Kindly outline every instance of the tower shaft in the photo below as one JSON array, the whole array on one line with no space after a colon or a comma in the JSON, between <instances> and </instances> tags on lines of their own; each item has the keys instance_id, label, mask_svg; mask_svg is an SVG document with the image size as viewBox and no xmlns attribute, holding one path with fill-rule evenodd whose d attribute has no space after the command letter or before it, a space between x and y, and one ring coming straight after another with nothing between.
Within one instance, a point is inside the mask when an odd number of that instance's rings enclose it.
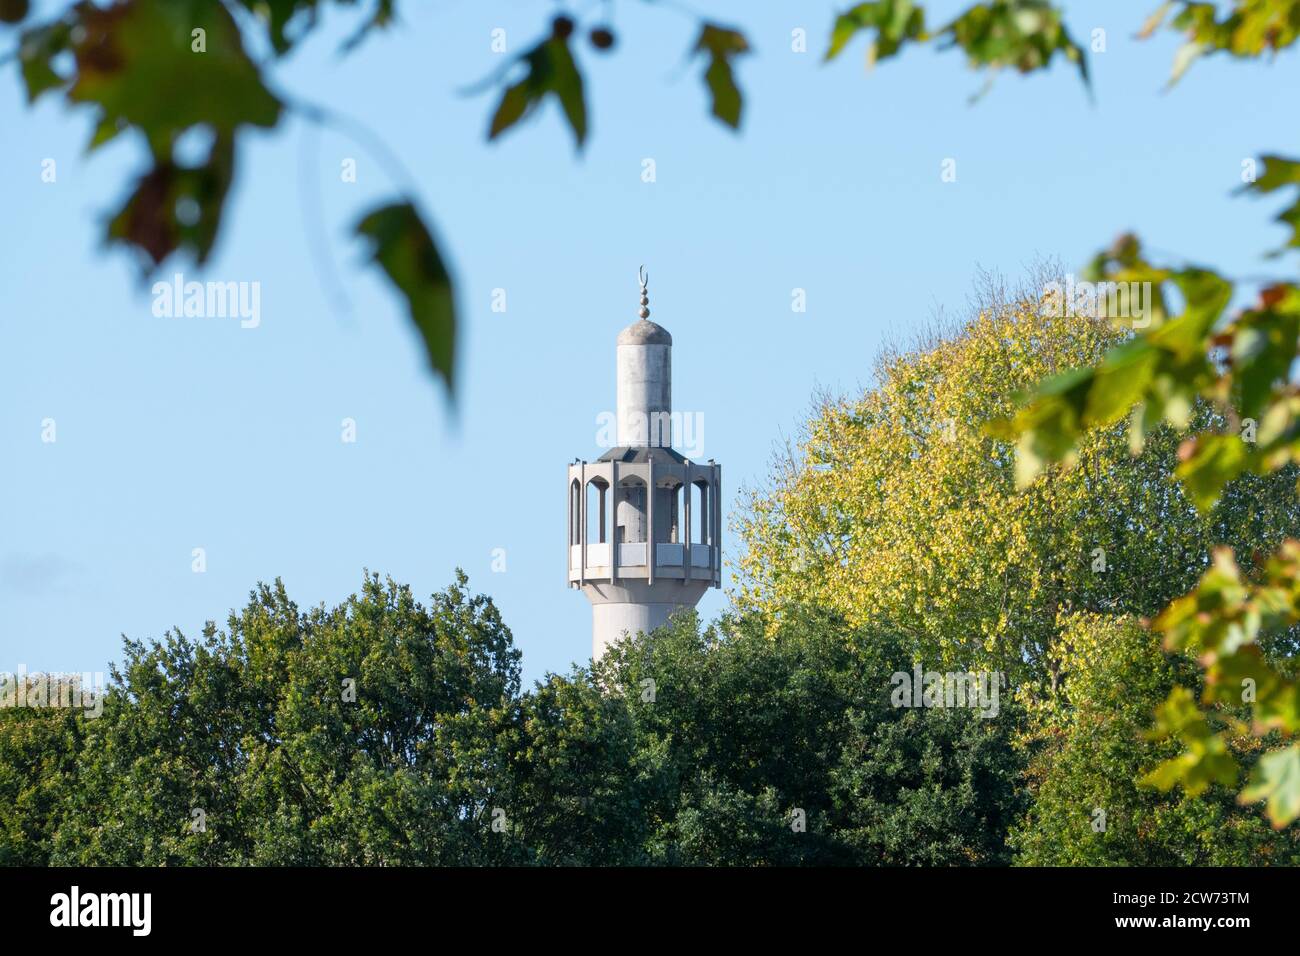
<instances>
[{"instance_id":1,"label":"tower shaft","mask_svg":"<svg viewBox=\"0 0 1300 956\"><path fill-rule=\"evenodd\" d=\"M631 447L672 447L673 439L671 420L671 344L636 341L640 336L634 336L632 341L618 343L616 355L617 385L617 440L619 445Z\"/></svg>"},{"instance_id":2,"label":"tower shaft","mask_svg":"<svg viewBox=\"0 0 1300 956\"><path fill-rule=\"evenodd\" d=\"M617 445L592 462L580 461L569 467L568 574L569 586L581 589L593 605L592 659L599 659L610 645L628 635L650 631L665 624L675 611L695 606L708 588L721 586L721 465L694 463L673 449L671 386L671 334L649 319L648 298L642 273L640 320L621 331L617 344Z\"/></svg>"}]
</instances>

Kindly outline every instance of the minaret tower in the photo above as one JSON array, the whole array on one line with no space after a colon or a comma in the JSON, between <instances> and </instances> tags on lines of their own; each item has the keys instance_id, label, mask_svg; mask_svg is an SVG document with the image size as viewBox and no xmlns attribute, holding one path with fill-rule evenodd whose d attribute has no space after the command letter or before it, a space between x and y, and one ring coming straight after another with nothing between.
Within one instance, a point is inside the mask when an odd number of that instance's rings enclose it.
<instances>
[{"instance_id":1,"label":"minaret tower","mask_svg":"<svg viewBox=\"0 0 1300 956\"><path fill-rule=\"evenodd\" d=\"M672 448L674 436L679 430L671 406L671 336L665 328L649 320L647 278L644 267L641 271L640 319L623 330L617 338L617 444L593 462L580 461L568 467L568 581L571 588L581 588L593 606L592 659L599 659L610 644L629 634L649 631L665 623L674 611L695 606L709 587L721 587L721 527L720 464L695 464Z\"/></svg>"}]
</instances>

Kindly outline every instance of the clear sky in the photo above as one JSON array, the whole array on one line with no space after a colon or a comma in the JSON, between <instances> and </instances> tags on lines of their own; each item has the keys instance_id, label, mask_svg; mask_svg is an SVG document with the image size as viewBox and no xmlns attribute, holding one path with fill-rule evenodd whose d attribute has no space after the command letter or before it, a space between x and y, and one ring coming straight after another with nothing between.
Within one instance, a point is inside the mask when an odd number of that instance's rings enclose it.
<instances>
[{"instance_id":1,"label":"clear sky","mask_svg":"<svg viewBox=\"0 0 1300 956\"><path fill-rule=\"evenodd\" d=\"M221 242L204 273L175 262L188 279L261 283L261 326L245 330L233 319L159 318L131 260L101 247L99 222L143 163L135 144L122 141L86 158L89 119L50 98L27 110L10 64L0 85L0 669L102 670L120 656L120 636L155 638L173 625L192 635L279 575L298 604L335 603L359 588L364 567L409 583L422 598L448 584L457 565L501 606L532 679L590 656L590 605L565 585L565 464L596 455L597 415L614 407L614 337L636 316L638 264L649 267L652 316L674 334L674 405L704 415L703 455L721 461L729 513L742 486L762 479L776 440L795 431L815 389L856 390L884 342L903 341L938 308L960 315L979 266L1016 276L1038 256L1077 268L1122 230L1137 229L1155 250L1255 275L1284 234L1269 221L1279 204L1232 197L1245 157L1298 150L1295 110L1300 61L1288 54L1273 64L1204 60L1171 92L1162 92L1178 38L1132 39L1151 3L1105 0L1066 3L1077 40L1105 28L1106 52L1092 55L1095 103L1066 64L1027 78L1003 76L977 105L967 101L983 84L955 52L914 49L866 74L861 38L833 65L820 63L835 4L812 2L707 2L691 6L746 30L756 51L738 67L748 106L740 136L709 119L699 63L684 60L699 24L681 5L616 3L614 56L583 50L592 138L579 156L553 104L494 145L484 140L494 95L463 92L503 63L490 49L492 29L504 27L511 53L529 46L550 21L552 3L464 1L405 5L404 22L342 58L336 50L355 18L337 15L273 74L278 89L362 119L403 160L458 276L461 325L458 408L451 411L396 300L348 235L361 210L399 189L372 155L336 131L305 135L302 122L245 139ZM808 30L809 53L791 51L791 30ZM340 164L357 159L358 183L340 182ZM57 182L41 183L41 162L56 159ZM342 419L356 419L357 442L341 441ZM716 615L725 592L710 592L700 608ZM207 572L193 574L191 552L206 549ZM944 159L956 159L957 182L940 181ZM807 312L791 311L794 288L806 289ZM42 420L55 419L57 441L42 443ZM932 3L932 21L965 5ZM645 158L655 160L657 182L641 181ZM506 313L491 311L496 288L506 290ZM505 548L505 572L491 570L495 548Z\"/></svg>"}]
</instances>

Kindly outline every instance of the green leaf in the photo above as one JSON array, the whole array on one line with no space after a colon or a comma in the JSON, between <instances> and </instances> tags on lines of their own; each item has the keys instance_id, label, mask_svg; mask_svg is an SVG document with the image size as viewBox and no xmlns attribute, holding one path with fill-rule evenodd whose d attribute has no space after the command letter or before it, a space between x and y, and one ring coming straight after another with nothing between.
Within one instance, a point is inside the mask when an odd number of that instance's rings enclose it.
<instances>
[{"instance_id":1,"label":"green leaf","mask_svg":"<svg viewBox=\"0 0 1300 956\"><path fill-rule=\"evenodd\" d=\"M1290 229L1291 234L1283 249L1300 247L1300 161L1274 155L1266 155L1261 157L1264 167L1263 175L1259 177L1253 182L1245 184L1239 191L1248 191L1262 196L1286 188L1297 188L1296 200L1274 219Z\"/></svg>"},{"instance_id":2,"label":"green leaf","mask_svg":"<svg viewBox=\"0 0 1300 956\"><path fill-rule=\"evenodd\" d=\"M1286 748L1269 752L1262 756L1252 772L1248 786L1241 791L1239 798L1242 804L1266 800L1266 812L1274 827L1281 828L1300 817L1300 744L1294 744Z\"/></svg>"},{"instance_id":3,"label":"green leaf","mask_svg":"<svg viewBox=\"0 0 1300 956\"><path fill-rule=\"evenodd\" d=\"M537 97L532 96L526 84L521 82L506 89L491 122L489 130L489 139L494 139L522 119Z\"/></svg>"},{"instance_id":4,"label":"green leaf","mask_svg":"<svg viewBox=\"0 0 1300 956\"><path fill-rule=\"evenodd\" d=\"M70 48L72 27L69 22L61 20L23 32L19 43L18 58L29 104L33 102L44 92L63 87L69 82L69 78L59 74L52 63L56 57Z\"/></svg>"},{"instance_id":5,"label":"green leaf","mask_svg":"<svg viewBox=\"0 0 1300 956\"><path fill-rule=\"evenodd\" d=\"M1242 417L1257 418L1265 411L1276 386L1287 381L1300 341L1300 291L1292 286L1278 285L1265 290L1261 298L1263 308L1246 311L1232 326L1233 336L1230 355L1237 406Z\"/></svg>"},{"instance_id":6,"label":"green leaf","mask_svg":"<svg viewBox=\"0 0 1300 956\"><path fill-rule=\"evenodd\" d=\"M220 133L232 133L245 124L270 128L278 122L281 105L264 85L258 68L244 52L238 27L223 5L205 0L123 0L102 10L85 3L75 8L79 15L73 46L78 73L67 95L72 102L96 104L100 111L100 122L120 120L140 128L158 155L167 155L177 135L198 124Z\"/></svg>"},{"instance_id":7,"label":"green leaf","mask_svg":"<svg viewBox=\"0 0 1300 956\"><path fill-rule=\"evenodd\" d=\"M1219 12L1214 3L1182 0L1182 8L1170 24L1170 28L1183 34L1188 39L1176 54L1170 85L1176 82L1194 61L1205 55L1215 52L1226 52L1233 57L1250 58L1291 46L1300 34L1300 0L1239 0L1226 6L1222 20L1217 19ZM1167 3L1148 22L1141 35L1148 36L1162 23L1169 4Z\"/></svg>"},{"instance_id":8,"label":"green leaf","mask_svg":"<svg viewBox=\"0 0 1300 956\"><path fill-rule=\"evenodd\" d=\"M178 249L189 252L200 265L208 258L218 232L225 200L234 176L235 154L232 136L224 135L215 138L205 162L198 166L180 166L167 159L156 159L153 168L139 179L133 192L109 222L107 234L110 243L121 243L139 250L147 257L145 264L147 272Z\"/></svg>"},{"instance_id":9,"label":"green leaf","mask_svg":"<svg viewBox=\"0 0 1300 956\"><path fill-rule=\"evenodd\" d=\"M1231 550L1225 547L1214 549L1212 565L1203 575L1195 590L1171 603L1154 622L1155 629L1165 634L1165 645L1168 649L1218 653L1231 650L1255 640L1258 628L1258 618L1245 614L1250 593Z\"/></svg>"},{"instance_id":10,"label":"green leaf","mask_svg":"<svg viewBox=\"0 0 1300 956\"><path fill-rule=\"evenodd\" d=\"M1220 435L1202 435L1196 441L1193 454L1176 468L1176 474L1181 480L1185 489L1199 509L1206 513L1214 506L1226 485L1247 470L1251 455L1246 443L1237 434Z\"/></svg>"},{"instance_id":11,"label":"green leaf","mask_svg":"<svg viewBox=\"0 0 1300 956\"><path fill-rule=\"evenodd\" d=\"M129 129L143 134L153 163L108 222L107 240L139 249L149 270L177 250L187 251L201 264L211 253L234 172L236 135L244 126L274 127L280 119L282 104L264 85L259 67L245 54L239 27L224 4L202 0L121 0L104 6L82 1L69 7L60 19L25 33L18 54L30 100L51 89L65 89L68 101L92 109L95 130L87 148L90 152ZM197 128L212 138L209 154L199 165L180 165L172 155L178 138ZM66 57L76 65L70 72L54 65Z\"/></svg>"},{"instance_id":12,"label":"green leaf","mask_svg":"<svg viewBox=\"0 0 1300 956\"><path fill-rule=\"evenodd\" d=\"M748 42L741 32L711 24L705 23L694 50L697 54L703 52L709 55L709 65L705 73L705 81L712 97L712 114L722 122L735 129L739 128L743 109L743 97L735 81L731 59L749 52Z\"/></svg>"},{"instance_id":13,"label":"green leaf","mask_svg":"<svg viewBox=\"0 0 1300 956\"><path fill-rule=\"evenodd\" d=\"M1183 753L1160 764L1139 780L1141 784L1165 791L1180 783L1188 795L1195 798L1211 785L1217 783L1226 787L1235 787L1238 777L1238 764L1228 751L1225 742L1217 735L1202 741L1192 741Z\"/></svg>"},{"instance_id":14,"label":"green leaf","mask_svg":"<svg viewBox=\"0 0 1300 956\"><path fill-rule=\"evenodd\" d=\"M1027 400L1009 426L999 427L1020 436L1017 451L1017 481L1023 488L1045 467L1055 462L1070 463L1080 440L1088 430L1116 423L1132 410L1130 436L1131 446L1140 449L1149 430L1163 420L1181 430L1188 425L1197 398L1212 392L1219 379L1208 357L1209 337L1231 297L1233 285L1212 271L1195 267L1179 270L1157 269L1144 260L1136 238L1125 235L1111 249L1096 256L1088 270L1090 282L1150 283L1150 317L1157 322L1131 340L1112 348L1095 368L1081 369L1043 383ZM1173 282L1186 302L1184 313L1172 319L1166 318L1161 283Z\"/></svg>"},{"instance_id":15,"label":"green leaf","mask_svg":"<svg viewBox=\"0 0 1300 956\"><path fill-rule=\"evenodd\" d=\"M1084 418L1085 425L1108 425L1123 418L1135 404L1143 399L1159 364L1159 353L1141 339L1118 347L1107 359L1091 382Z\"/></svg>"},{"instance_id":16,"label":"green leaf","mask_svg":"<svg viewBox=\"0 0 1300 956\"><path fill-rule=\"evenodd\" d=\"M127 128L126 124L118 120L111 120L105 119L98 124L87 147L87 152L92 152L114 139Z\"/></svg>"},{"instance_id":17,"label":"green leaf","mask_svg":"<svg viewBox=\"0 0 1300 956\"><path fill-rule=\"evenodd\" d=\"M1169 694L1165 702L1157 706L1155 713L1156 723L1146 735L1150 740L1162 740L1172 738L1206 740L1212 735L1203 715L1196 705L1194 696L1190 690L1181 686L1175 686Z\"/></svg>"},{"instance_id":18,"label":"green leaf","mask_svg":"<svg viewBox=\"0 0 1300 956\"><path fill-rule=\"evenodd\" d=\"M552 53L555 76L553 87L579 146L585 142L587 131L587 118L583 80L568 46L559 42Z\"/></svg>"},{"instance_id":19,"label":"green leaf","mask_svg":"<svg viewBox=\"0 0 1300 956\"><path fill-rule=\"evenodd\" d=\"M894 56L905 42L925 39L923 9L911 0L875 0L859 4L836 17L825 59L829 61L837 57L858 32L869 29L876 32L868 54L868 62L872 63Z\"/></svg>"},{"instance_id":20,"label":"green leaf","mask_svg":"<svg viewBox=\"0 0 1300 956\"><path fill-rule=\"evenodd\" d=\"M1191 691L1183 687L1175 687L1166 701L1156 708L1156 725L1147 735L1148 739L1158 740L1172 738L1180 740L1186 748L1181 754L1163 762L1139 780L1141 784L1167 791L1180 783L1189 796L1196 797L1215 782L1232 788L1237 783L1238 767L1221 735L1212 732L1204 716L1195 704Z\"/></svg>"},{"instance_id":21,"label":"green leaf","mask_svg":"<svg viewBox=\"0 0 1300 956\"><path fill-rule=\"evenodd\" d=\"M1175 54L1169 80L1167 86L1172 87L1177 83L1194 62L1202 56L1208 49L1206 45L1194 41L1183 44Z\"/></svg>"},{"instance_id":22,"label":"green leaf","mask_svg":"<svg viewBox=\"0 0 1300 956\"><path fill-rule=\"evenodd\" d=\"M410 316L422 338L432 369L442 378L453 396L456 325L453 282L430 233L413 205L404 201L381 207L370 212L357 224L356 233L372 242L372 257L406 298Z\"/></svg>"},{"instance_id":23,"label":"green leaf","mask_svg":"<svg viewBox=\"0 0 1300 956\"><path fill-rule=\"evenodd\" d=\"M1253 718L1257 734L1277 729L1292 734L1300 729L1300 687L1294 681L1283 678L1270 664L1258 646L1250 644L1235 649L1232 653L1216 655L1206 673L1206 700L1238 707L1245 703L1254 703ZM1251 694L1245 694L1248 686Z\"/></svg>"},{"instance_id":24,"label":"green leaf","mask_svg":"<svg viewBox=\"0 0 1300 956\"><path fill-rule=\"evenodd\" d=\"M570 50L566 38L553 35L520 57L520 62L527 65L527 72L519 81L506 87L490 123L488 138L494 140L534 111L549 94L555 96L565 115L579 149L583 146L587 133L587 117L583 79Z\"/></svg>"},{"instance_id":25,"label":"green leaf","mask_svg":"<svg viewBox=\"0 0 1300 956\"><path fill-rule=\"evenodd\" d=\"M1045 69L1057 54L1078 67L1085 86L1090 87L1086 53L1074 42L1065 28L1060 10L1045 0L993 0L993 2L975 4L939 32L939 36L946 38L945 46L958 46L965 51L970 65L977 68L1013 68L1022 73Z\"/></svg>"}]
</instances>

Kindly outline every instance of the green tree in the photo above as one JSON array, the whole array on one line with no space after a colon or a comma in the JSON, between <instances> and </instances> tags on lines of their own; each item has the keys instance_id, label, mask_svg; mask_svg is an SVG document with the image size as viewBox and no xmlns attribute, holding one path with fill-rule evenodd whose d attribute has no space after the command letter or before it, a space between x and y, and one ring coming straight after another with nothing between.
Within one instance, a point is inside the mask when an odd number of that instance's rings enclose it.
<instances>
[{"instance_id":1,"label":"green tree","mask_svg":"<svg viewBox=\"0 0 1300 956\"><path fill-rule=\"evenodd\" d=\"M1259 288L1258 302L1229 316L1237 283L1201 265L1160 266L1148 259L1137 236L1125 235L1091 262L1090 277L1105 283L1150 284L1156 320L1096 361L1045 382L998 432L1017 437L1021 485L1028 486L1051 465L1071 466L1076 449L1087 434L1127 419L1135 450L1141 450L1150 431L1164 424L1191 435L1181 448L1179 476L1198 507L1208 511L1242 474L1272 474L1300 462L1300 388L1293 374L1300 343L1300 288L1286 272L1246 281ZM1196 589L1170 605L1156 622L1169 649L1194 652L1205 667L1201 703L1208 708L1252 704L1251 732L1284 743L1257 760L1241 800L1262 803L1278 828L1300 818L1300 693L1293 657L1269 656L1265 643L1284 640L1300 621L1300 543L1288 540L1267 563L1223 546ZM1209 3L1164 3L1148 22L1146 33L1159 28L1175 6L1174 26L1189 35L1174 67L1175 81L1195 58L1215 52L1248 59L1292 47L1300 35L1300 3L1295 0L1238 0L1226 12ZM1160 733L1181 740L1185 749L1147 778L1164 790L1180 784L1197 793L1213 782L1236 786L1240 772L1222 730L1212 729L1206 716L1194 713L1188 688L1179 684L1157 712ZM1242 191L1258 196L1289 193L1291 202L1276 218L1290 233L1284 246L1269 256L1275 259L1300 244L1300 160L1277 155L1262 156L1263 171L1243 172ZM1210 424L1191 415L1197 402L1210 402L1219 414Z\"/></svg>"},{"instance_id":2,"label":"green tree","mask_svg":"<svg viewBox=\"0 0 1300 956\"><path fill-rule=\"evenodd\" d=\"M990 721L971 709L900 709L891 701L892 675L913 668L902 641L885 632L863 633L823 610L792 608L772 634L759 616L730 618L702 630L693 616L681 616L656 633L617 645L596 668L597 681L614 688L633 713L639 731L639 767L647 782L641 796L655 824L651 850L656 860L671 864L781 865L984 864L1006 861L1006 833L1021 809L1017 758L1010 743L1017 720L1012 706ZM796 814L806 830L795 830Z\"/></svg>"},{"instance_id":3,"label":"green tree","mask_svg":"<svg viewBox=\"0 0 1300 956\"><path fill-rule=\"evenodd\" d=\"M697 617L687 613L654 634L618 645L597 665L595 679L627 702L637 727L640 766L647 780L647 803L656 825L652 840L655 859L662 863L739 865L847 862L848 857L833 835L828 776L838 757L849 704L863 691L837 626L820 618L798 615L770 641L753 622L738 620L702 628ZM792 829L794 811L801 810L808 825L804 833Z\"/></svg>"},{"instance_id":4,"label":"green tree","mask_svg":"<svg viewBox=\"0 0 1300 956\"><path fill-rule=\"evenodd\" d=\"M837 836L852 849L856 861L865 865L948 866L965 865L1006 865L1010 860L1008 833L1027 805L1022 777L1023 760L1011 743L1022 716L1012 699L1003 699L996 718L984 718L969 709L910 709L890 714L880 707L852 712L842 757L834 771L831 792L837 808Z\"/></svg>"},{"instance_id":5,"label":"green tree","mask_svg":"<svg viewBox=\"0 0 1300 956\"><path fill-rule=\"evenodd\" d=\"M259 587L222 630L210 624L197 641L174 631L158 642L128 641L99 718L64 710L6 709L0 718L0 862L99 865L709 865L1003 862L1006 833L1020 806L1010 709L991 721L974 712L900 709L890 702L891 673L910 667L898 640L852 633L843 621L819 611L791 611L773 636L759 618L730 619L705 628L690 614L659 631L624 641L593 669L579 668L522 692L511 637L488 598L468 596L463 576L423 608L404 587L367 575L361 592L334 608L297 609L280 584Z\"/></svg>"},{"instance_id":6,"label":"green tree","mask_svg":"<svg viewBox=\"0 0 1300 956\"><path fill-rule=\"evenodd\" d=\"M425 609L406 588L368 576L361 591L336 608L299 611L279 584L259 587L223 631L210 624L199 641L172 631L161 642L126 641L126 664L116 670L101 718L75 718L82 741L76 753L54 749L77 766L77 786L60 788L62 796L47 826L49 861L58 864L131 865L224 864L436 864L490 862L508 858L509 844L491 830L491 812L503 775L495 739L512 717L519 691L518 652L491 601L466 594L463 574ZM6 753L6 774L16 761ZM16 827L5 817L4 833Z\"/></svg>"},{"instance_id":7,"label":"green tree","mask_svg":"<svg viewBox=\"0 0 1300 956\"><path fill-rule=\"evenodd\" d=\"M1138 737L1153 701L1192 664L1169 664L1147 634L1125 618L1075 615L1053 650L1064 678L1055 694L1039 699L1007 686L996 707L903 707L893 692L915 662L902 634L853 626L826 609L787 607L774 626L762 615L731 616L706 627L687 613L656 632L621 641L597 664L520 689L517 651L490 599L469 596L463 576L422 607L404 587L367 575L361 591L334 608L297 609L280 584L259 587L221 630L210 623L199 640L173 632L160 641L129 641L98 719L73 710L0 710L0 863L111 865L993 865L1008 863L1014 845L1022 863L1292 862L1295 837L1275 834L1220 786L1198 796L1138 789L1132 779L1175 747ZM1088 828L1090 807L1105 806L1110 829L1100 838ZM1249 764L1259 742L1238 727L1235 754ZM1217 713L1215 729L1239 719L1241 708Z\"/></svg>"},{"instance_id":8,"label":"green tree","mask_svg":"<svg viewBox=\"0 0 1300 956\"><path fill-rule=\"evenodd\" d=\"M638 737L625 699L604 693L581 668L568 677L550 675L519 701L516 718L501 741L509 777L508 800L503 806L513 836L530 862L545 865L643 865L651 862L645 850L650 821L645 811Z\"/></svg>"},{"instance_id":9,"label":"green tree","mask_svg":"<svg viewBox=\"0 0 1300 956\"><path fill-rule=\"evenodd\" d=\"M1058 692L1033 703L1021 743L1032 755L1028 774L1033 800L1012 838L1020 865L1253 866L1300 864L1300 837L1294 832L1276 833L1256 811L1239 807L1232 790L1216 783L1195 795L1181 791L1163 793L1138 785L1138 779L1153 765L1178 753L1176 742L1149 739L1152 711L1179 681L1196 687L1197 667L1188 655L1163 653L1157 637L1130 618L1080 614L1067 621L1064 638L1054 651L1069 678ZM1259 749L1248 733L1233 736L1232 746L1242 761L1252 763ZM1233 715L1220 713L1215 719L1221 724Z\"/></svg>"},{"instance_id":10,"label":"green tree","mask_svg":"<svg viewBox=\"0 0 1300 956\"><path fill-rule=\"evenodd\" d=\"M961 326L933 334L912 350L887 353L877 365L875 383L859 395L822 400L795 447L779 455L767 486L752 491L738 525L743 541L737 602L775 617L790 602L816 603L835 609L871 635L882 630L901 634L911 654L928 665L957 664L994 668L1053 687L1060 678L1052 651L1066 616L1077 612L1152 615L1197 580L1215 543L1267 549L1300 530L1300 506L1293 489L1294 473L1240 481L1210 513L1199 513L1177 480L1178 438L1168 426L1151 432L1144 457L1133 457L1123 425L1088 432L1075 450L1076 468L1052 473L1018 491L1013 442L985 433L987 424L1014 412L1018 395L1046 377L1095 360L1127 335L1100 318L1057 315L1036 293L1052 280L1044 270L1021 292L1004 293L995 281L979 290L975 316ZM1196 414L1208 422L1214 414L1203 404Z\"/></svg>"},{"instance_id":11,"label":"green tree","mask_svg":"<svg viewBox=\"0 0 1300 956\"><path fill-rule=\"evenodd\" d=\"M21 710L0 707L0 866L40 866L49 863L50 845L68 795L78 787L78 768L84 745L85 728L79 715L73 710Z\"/></svg>"}]
</instances>

